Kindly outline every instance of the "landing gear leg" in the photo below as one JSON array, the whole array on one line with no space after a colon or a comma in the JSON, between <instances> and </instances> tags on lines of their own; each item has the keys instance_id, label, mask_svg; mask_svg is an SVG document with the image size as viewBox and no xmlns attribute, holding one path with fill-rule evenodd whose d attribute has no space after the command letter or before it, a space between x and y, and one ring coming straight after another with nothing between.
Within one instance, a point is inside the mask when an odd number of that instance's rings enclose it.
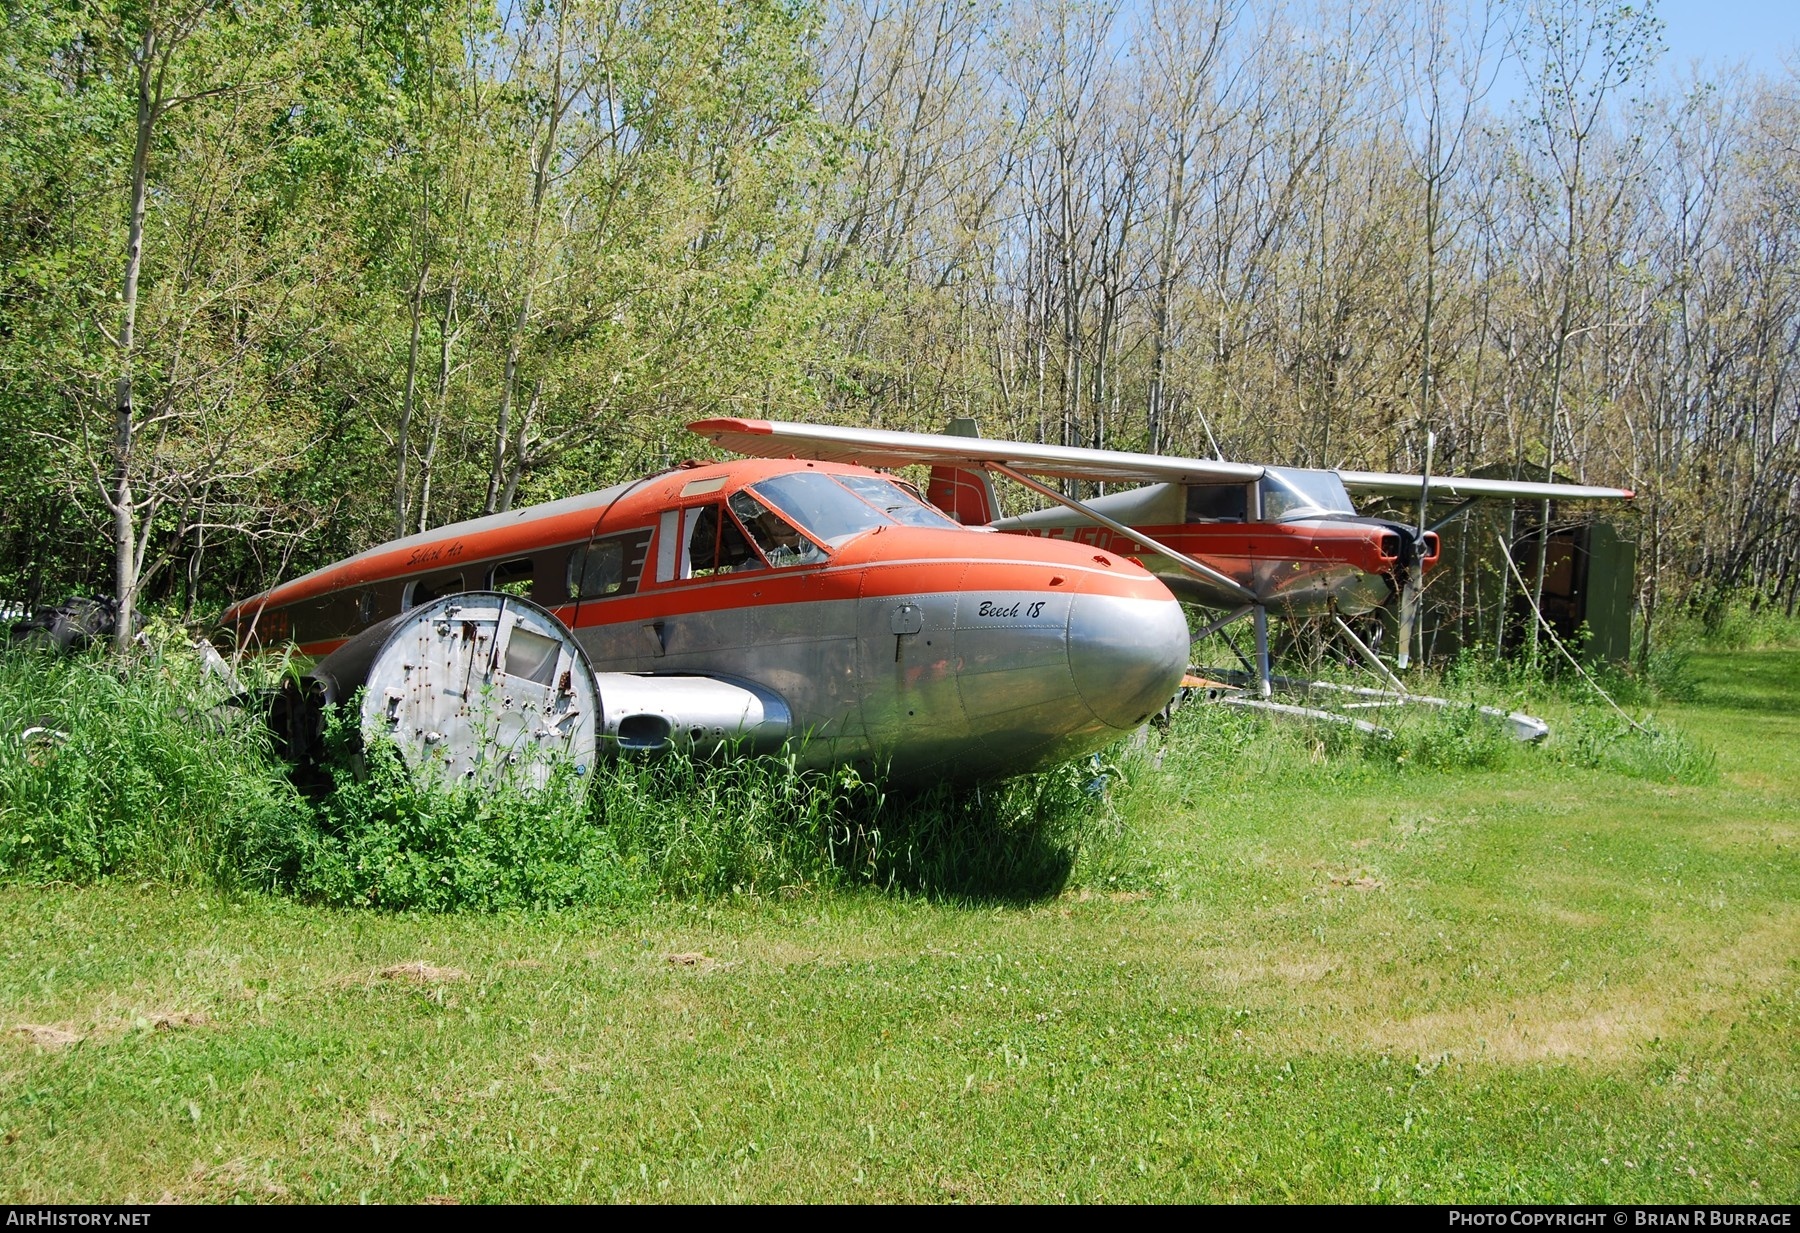
<instances>
[{"instance_id":1,"label":"landing gear leg","mask_svg":"<svg viewBox=\"0 0 1800 1233\"><path fill-rule=\"evenodd\" d=\"M1255 638L1259 696L1265 699L1270 698L1271 690L1267 621L1266 608L1260 604L1256 604L1253 611L1253 621Z\"/></svg>"}]
</instances>

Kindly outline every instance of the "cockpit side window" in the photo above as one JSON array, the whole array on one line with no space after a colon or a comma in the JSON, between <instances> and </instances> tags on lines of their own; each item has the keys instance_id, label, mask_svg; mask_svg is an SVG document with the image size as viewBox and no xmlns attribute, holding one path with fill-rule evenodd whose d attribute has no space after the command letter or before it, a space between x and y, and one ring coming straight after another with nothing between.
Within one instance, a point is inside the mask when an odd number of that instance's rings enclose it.
<instances>
[{"instance_id":1,"label":"cockpit side window","mask_svg":"<svg viewBox=\"0 0 1800 1233\"><path fill-rule=\"evenodd\" d=\"M1241 522L1246 520L1248 507L1247 497L1248 489L1243 482L1227 484L1195 484L1187 486L1185 519L1187 523L1205 522Z\"/></svg>"},{"instance_id":2,"label":"cockpit side window","mask_svg":"<svg viewBox=\"0 0 1800 1233\"><path fill-rule=\"evenodd\" d=\"M1355 510L1341 481L1334 472L1269 467L1260 483L1261 517L1264 521L1276 521L1286 518L1315 517L1325 514L1354 514Z\"/></svg>"},{"instance_id":3,"label":"cockpit side window","mask_svg":"<svg viewBox=\"0 0 1800 1233\"><path fill-rule=\"evenodd\" d=\"M704 577L751 568L761 568L763 563L738 525L717 503L690 508L685 519L687 541L688 577Z\"/></svg>"},{"instance_id":4,"label":"cockpit side window","mask_svg":"<svg viewBox=\"0 0 1800 1233\"><path fill-rule=\"evenodd\" d=\"M732 512L768 563L776 568L813 563L826 559L825 552L777 512L758 501L746 490L731 496L729 503Z\"/></svg>"}]
</instances>

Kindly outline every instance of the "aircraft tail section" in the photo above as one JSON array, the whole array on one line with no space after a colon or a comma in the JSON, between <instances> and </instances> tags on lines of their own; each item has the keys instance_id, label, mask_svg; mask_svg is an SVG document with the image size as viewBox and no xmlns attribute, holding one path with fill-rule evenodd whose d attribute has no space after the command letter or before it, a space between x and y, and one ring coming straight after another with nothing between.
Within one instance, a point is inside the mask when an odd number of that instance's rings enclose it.
<instances>
[{"instance_id":1,"label":"aircraft tail section","mask_svg":"<svg viewBox=\"0 0 1800 1233\"><path fill-rule=\"evenodd\" d=\"M1000 515L997 498L989 476L984 471L948 466L933 466L929 472L926 497L931 503L963 525L988 525ZM952 420L944 432L950 436L980 437L974 419L958 417Z\"/></svg>"}]
</instances>

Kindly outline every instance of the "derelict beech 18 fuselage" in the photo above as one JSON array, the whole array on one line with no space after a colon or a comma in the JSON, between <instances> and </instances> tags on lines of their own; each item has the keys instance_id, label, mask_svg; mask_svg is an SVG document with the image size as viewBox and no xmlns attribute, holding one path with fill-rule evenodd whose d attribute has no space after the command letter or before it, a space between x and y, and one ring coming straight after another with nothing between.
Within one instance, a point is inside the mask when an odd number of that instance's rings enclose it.
<instances>
[{"instance_id":1,"label":"derelict beech 18 fuselage","mask_svg":"<svg viewBox=\"0 0 1800 1233\"><path fill-rule=\"evenodd\" d=\"M237 604L223 618L242 642L292 642L308 655L328 657L408 610L465 592L525 595L567 627L599 678L605 732L620 745L694 744L711 717L753 694L761 736L773 733L809 765L868 764L905 778L971 778L1016 773L1102 747L1140 724L1172 696L1187 662L1187 625L1164 583L1125 557L1093 546L964 529L882 475L861 467L787 460L743 460L685 467L604 491L458 524L382 545Z\"/></svg>"}]
</instances>

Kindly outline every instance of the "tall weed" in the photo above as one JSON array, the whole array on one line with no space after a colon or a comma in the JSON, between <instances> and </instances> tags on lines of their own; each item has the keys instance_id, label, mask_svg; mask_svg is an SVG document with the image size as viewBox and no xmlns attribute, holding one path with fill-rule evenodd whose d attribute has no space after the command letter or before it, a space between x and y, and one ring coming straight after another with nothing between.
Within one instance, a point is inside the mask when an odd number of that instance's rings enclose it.
<instances>
[{"instance_id":1,"label":"tall weed","mask_svg":"<svg viewBox=\"0 0 1800 1233\"><path fill-rule=\"evenodd\" d=\"M329 721L326 736L331 791L318 795L304 813L260 830L247 856L257 881L308 900L346 906L435 911L548 908L627 897L632 889L630 873L588 819L582 794L561 780L540 791L503 791L422 783L410 774L391 745L362 749L351 708Z\"/></svg>"},{"instance_id":2,"label":"tall weed","mask_svg":"<svg viewBox=\"0 0 1800 1233\"><path fill-rule=\"evenodd\" d=\"M1727 651L1800 647L1800 617L1750 591L1703 593L1684 606L1665 609L1654 630L1656 644L1680 648Z\"/></svg>"},{"instance_id":3,"label":"tall weed","mask_svg":"<svg viewBox=\"0 0 1800 1233\"><path fill-rule=\"evenodd\" d=\"M1663 729L1646 719L1634 726L1613 713L1584 712L1567 719L1546 754L1566 764L1610 771L1624 776L1657 782L1693 785L1715 784L1719 777L1716 753L1676 732Z\"/></svg>"},{"instance_id":4,"label":"tall weed","mask_svg":"<svg viewBox=\"0 0 1800 1233\"><path fill-rule=\"evenodd\" d=\"M1469 706L1438 708L1406 706L1359 711L1358 715L1388 729L1388 736L1369 735L1341 723L1299 721L1241 707L1192 705L1179 709L1160 753L1162 770L1179 775L1185 784L1216 790L1255 790L1256 786L1299 781L1326 784L1353 784L1412 770L1435 772L1496 771L1537 763L1598 769L1650 781L1702 785L1717 780L1716 754L1691 739L1645 720L1634 725L1590 696L1581 706L1549 698L1550 738L1538 746L1515 741L1501 723Z\"/></svg>"},{"instance_id":5,"label":"tall weed","mask_svg":"<svg viewBox=\"0 0 1800 1233\"><path fill-rule=\"evenodd\" d=\"M1118 768L1089 760L991 785L935 785L922 791L892 792L847 766L830 772L799 770L791 759L769 758L700 763L674 756L654 762L618 761L603 769L595 785L598 809L621 856L646 873L660 892L696 896L736 893L799 895L819 889L861 886L953 899L1018 900L1054 894L1067 883L1081 858L1107 851L1116 839L1117 820L1108 807L1107 791L1120 777Z\"/></svg>"},{"instance_id":6,"label":"tall weed","mask_svg":"<svg viewBox=\"0 0 1800 1233\"><path fill-rule=\"evenodd\" d=\"M846 766L831 772L801 769L791 757L695 761L679 755L605 762L584 782L567 771L545 791L495 791L417 782L390 747L360 748L350 713L327 728L329 792L319 796L308 814L262 830L249 856L258 880L308 899L346 906L442 911L541 908L666 896L703 899L731 895L793 896L859 885L950 898L1019 899L1054 893L1067 882L1081 855L1106 853L1119 837L1104 796L1117 771L1083 763L987 787L939 787L917 794L892 795Z\"/></svg>"},{"instance_id":7,"label":"tall weed","mask_svg":"<svg viewBox=\"0 0 1800 1233\"><path fill-rule=\"evenodd\" d=\"M191 656L156 652L125 665L100 657L69 658L16 650L0 657L0 879L85 881L122 876L178 883L241 884L257 834L296 824L308 809L270 758L263 726L223 702L223 691L201 681Z\"/></svg>"}]
</instances>

